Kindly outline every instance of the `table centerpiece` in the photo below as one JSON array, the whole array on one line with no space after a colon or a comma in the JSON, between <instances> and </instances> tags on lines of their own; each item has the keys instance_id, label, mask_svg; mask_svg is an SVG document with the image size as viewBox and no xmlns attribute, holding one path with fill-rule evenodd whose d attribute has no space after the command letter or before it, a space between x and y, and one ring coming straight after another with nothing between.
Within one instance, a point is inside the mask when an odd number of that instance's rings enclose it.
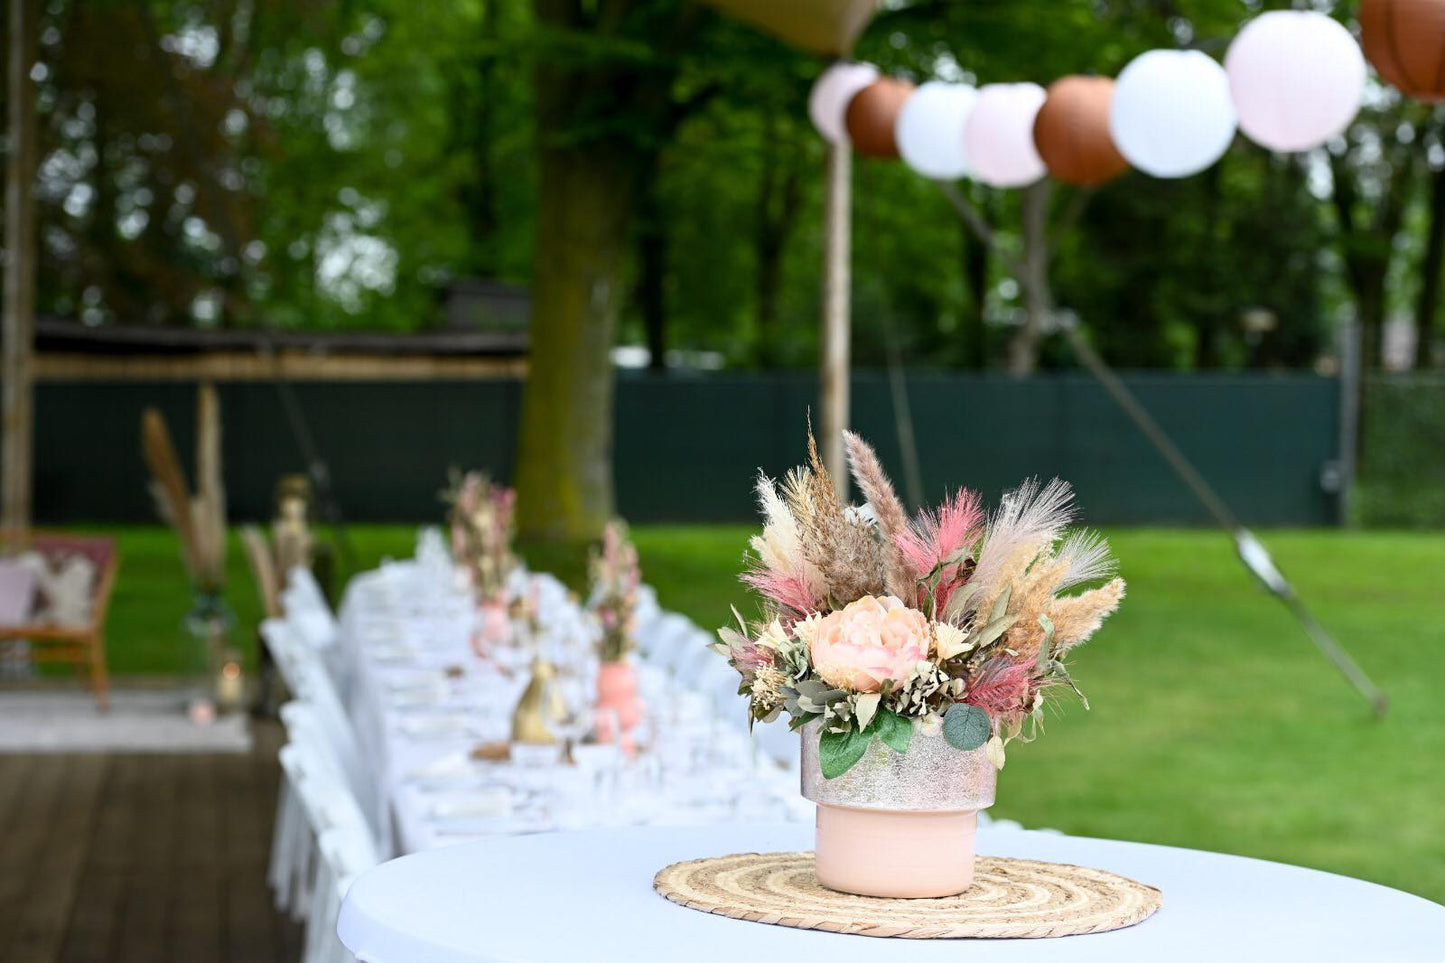
<instances>
[{"instance_id":1,"label":"table centerpiece","mask_svg":"<svg viewBox=\"0 0 1445 963\"><path fill-rule=\"evenodd\" d=\"M513 551L515 490L493 483L484 473L473 471L455 476L442 498L450 505L448 517L453 557L466 574L477 604L478 624L473 643L479 654L485 649L508 644L512 635L511 620L506 592L508 576L519 564Z\"/></svg>"},{"instance_id":2,"label":"table centerpiece","mask_svg":"<svg viewBox=\"0 0 1445 963\"><path fill-rule=\"evenodd\" d=\"M641 720L642 707L638 695L638 683L630 655L634 648L635 611L640 575L637 551L628 537L626 524L619 519L605 525L600 547L592 552L589 565L592 582L589 608L599 625L596 705L600 709L615 715L618 730L617 738L624 751L632 752L630 732ZM609 734L598 732L599 739L606 739Z\"/></svg>"},{"instance_id":3,"label":"table centerpiece","mask_svg":"<svg viewBox=\"0 0 1445 963\"><path fill-rule=\"evenodd\" d=\"M1067 656L1094 633L1125 595L1105 539L1091 532L1066 532L1074 517L1072 490L1064 481L1026 481L986 515L979 494L961 488L935 509L909 518L872 448L855 434L844 432L852 476L867 501L859 506L844 503L809 436L808 462L776 481L760 473L757 488L765 528L751 539L750 567L741 578L761 599L760 617L719 630L718 650L740 674L752 721L771 721L785 712L802 737L802 793L817 804L816 873L822 886L847 893L886 897L943 897L965 892L973 880L976 812L991 805L1009 741L1031 739L1041 731L1046 693L1062 688L1077 692L1066 665Z\"/></svg>"}]
</instances>

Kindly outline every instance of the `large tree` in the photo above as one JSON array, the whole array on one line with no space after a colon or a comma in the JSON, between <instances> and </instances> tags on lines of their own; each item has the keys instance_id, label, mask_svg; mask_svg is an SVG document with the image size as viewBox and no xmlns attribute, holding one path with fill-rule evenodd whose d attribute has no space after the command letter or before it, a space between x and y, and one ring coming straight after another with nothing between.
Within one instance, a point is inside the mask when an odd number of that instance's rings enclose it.
<instances>
[{"instance_id":1,"label":"large tree","mask_svg":"<svg viewBox=\"0 0 1445 963\"><path fill-rule=\"evenodd\" d=\"M523 538L569 541L595 538L613 511L611 456L613 376L610 353L627 284L626 268L641 173L650 170L658 149L675 127L681 58L709 14L684 0L533 0L538 42L535 78L537 156L540 175L532 281L531 353L524 397L516 484L519 490L518 527Z\"/></svg>"}]
</instances>

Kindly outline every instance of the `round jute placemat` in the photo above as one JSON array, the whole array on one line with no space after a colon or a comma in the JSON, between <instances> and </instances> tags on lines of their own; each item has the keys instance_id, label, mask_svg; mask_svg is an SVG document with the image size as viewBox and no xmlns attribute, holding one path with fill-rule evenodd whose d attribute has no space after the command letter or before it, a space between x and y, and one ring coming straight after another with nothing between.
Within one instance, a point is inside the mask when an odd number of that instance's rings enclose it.
<instances>
[{"instance_id":1,"label":"round jute placemat","mask_svg":"<svg viewBox=\"0 0 1445 963\"><path fill-rule=\"evenodd\" d=\"M812 852L795 853L739 854L672 864L657 873L653 885L661 895L681 906L738 919L798 928L873 936L913 939L985 938L1044 938L1103 932L1134 925L1156 912L1163 900L1159 890L1113 873L1065 864L998 857L977 857L974 883L963 895L938 899L890 899L849 895L823 888L816 879Z\"/></svg>"}]
</instances>

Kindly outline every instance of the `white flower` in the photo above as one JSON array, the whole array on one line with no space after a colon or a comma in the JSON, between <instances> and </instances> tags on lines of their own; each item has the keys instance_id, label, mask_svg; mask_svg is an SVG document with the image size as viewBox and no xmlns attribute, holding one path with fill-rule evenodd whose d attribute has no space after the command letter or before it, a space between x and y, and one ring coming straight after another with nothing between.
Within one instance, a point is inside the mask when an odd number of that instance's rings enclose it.
<instances>
[{"instance_id":1,"label":"white flower","mask_svg":"<svg viewBox=\"0 0 1445 963\"><path fill-rule=\"evenodd\" d=\"M935 650L937 659L942 662L969 651L974 646L967 641L968 634L948 622L934 622L934 628Z\"/></svg>"},{"instance_id":2,"label":"white flower","mask_svg":"<svg viewBox=\"0 0 1445 963\"><path fill-rule=\"evenodd\" d=\"M793 635L806 646L811 646L813 635L823 618L822 614L814 612L803 620L793 623Z\"/></svg>"},{"instance_id":3,"label":"white flower","mask_svg":"<svg viewBox=\"0 0 1445 963\"><path fill-rule=\"evenodd\" d=\"M756 645L775 651L789 643L789 637L779 620L775 619L763 629L756 641Z\"/></svg>"}]
</instances>

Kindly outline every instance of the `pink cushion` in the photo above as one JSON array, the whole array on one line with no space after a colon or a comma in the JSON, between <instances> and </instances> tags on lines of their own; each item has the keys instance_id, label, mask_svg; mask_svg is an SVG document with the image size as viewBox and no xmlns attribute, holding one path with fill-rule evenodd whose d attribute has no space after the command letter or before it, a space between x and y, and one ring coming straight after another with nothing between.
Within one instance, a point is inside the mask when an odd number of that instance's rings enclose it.
<instances>
[{"instance_id":1,"label":"pink cushion","mask_svg":"<svg viewBox=\"0 0 1445 963\"><path fill-rule=\"evenodd\" d=\"M23 625L29 621L34 605L37 584L35 570L13 559L0 559L0 625Z\"/></svg>"}]
</instances>

